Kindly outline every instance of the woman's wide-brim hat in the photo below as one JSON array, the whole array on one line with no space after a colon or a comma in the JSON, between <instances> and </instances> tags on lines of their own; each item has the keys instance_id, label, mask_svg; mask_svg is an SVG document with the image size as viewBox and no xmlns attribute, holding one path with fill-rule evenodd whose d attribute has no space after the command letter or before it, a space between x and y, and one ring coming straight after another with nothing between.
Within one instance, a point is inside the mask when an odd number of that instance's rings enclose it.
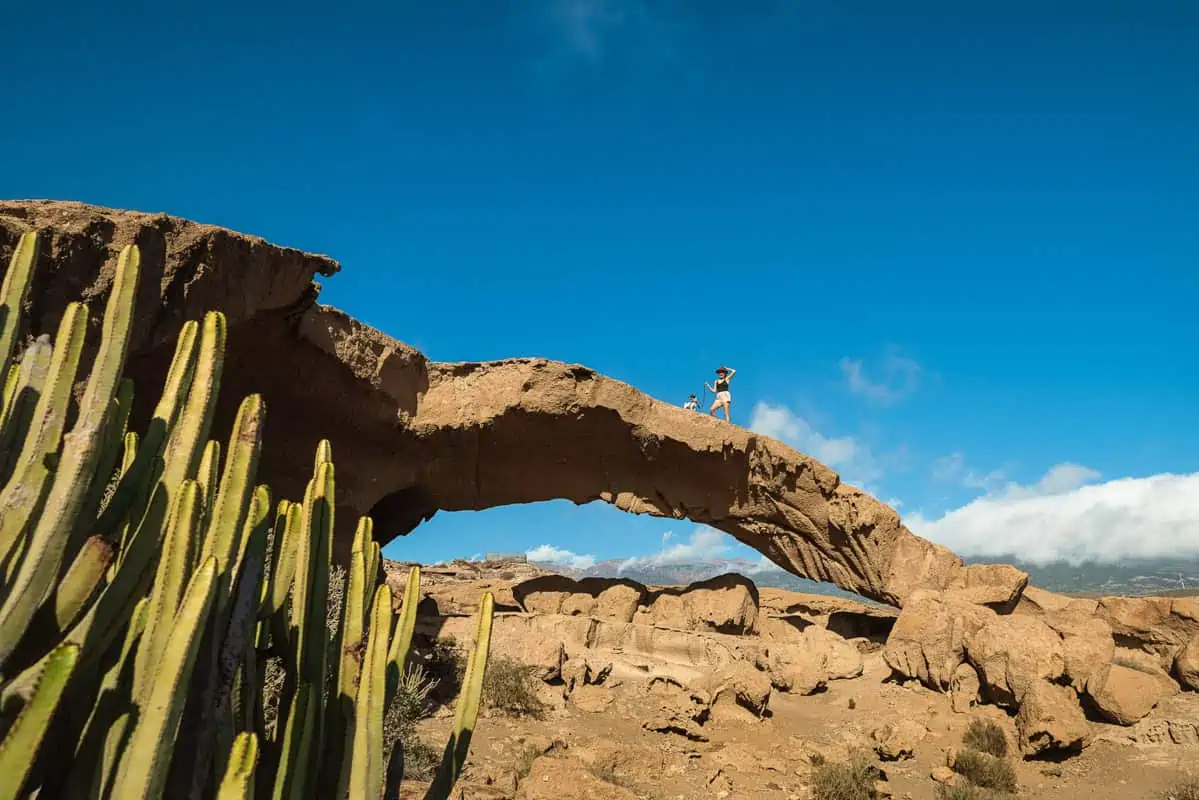
<instances>
[{"instance_id":1,"label":"woman's wide-brim hat","mask_svg":"<svg viewBox=\"0 0 1199 800\"><path fill-rule=\"evenodd\" d=\"M718 374L724 373L728 374L729 369L723 366L721 366L717 368L715 372Z\"/></svg>"}]
</instances>

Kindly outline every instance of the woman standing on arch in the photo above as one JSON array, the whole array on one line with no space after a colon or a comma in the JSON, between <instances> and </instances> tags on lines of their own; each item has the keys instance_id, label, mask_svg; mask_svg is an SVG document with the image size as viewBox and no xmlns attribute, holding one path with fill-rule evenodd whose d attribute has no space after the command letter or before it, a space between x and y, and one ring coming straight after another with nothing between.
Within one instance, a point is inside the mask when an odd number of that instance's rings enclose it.
<instances>
[{"instance_id":1,"label":"woman standing on arch","mask_svg":"<svg viewBox=\"0 0 1199 800\"><path fill-rule=\"evenodd\" d=\"M705 387L715 394L715 399L709 410L710 416L715 416L715 412L718 407L723 407L726 422L730 422L730 415L731 395L729 391L729 383L737 370L721 366L716 369L716 378L714 386L705 383Z\"/></svg>"}]
</instances>

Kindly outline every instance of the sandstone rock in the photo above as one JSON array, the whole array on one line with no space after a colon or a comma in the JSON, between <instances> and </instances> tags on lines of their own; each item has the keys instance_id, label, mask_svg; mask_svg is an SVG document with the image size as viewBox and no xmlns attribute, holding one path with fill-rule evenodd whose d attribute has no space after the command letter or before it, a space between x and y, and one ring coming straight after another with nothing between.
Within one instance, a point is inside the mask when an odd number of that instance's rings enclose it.
<instances>
[{"instance_id":1,"label":"sandstone rock","mask_svg":"<svg viewBox=\"0 0 1199 800\"><path fill-rule=\"evenodd\" d=\"M954 672L965 659L964 638L998 617L994 612L985 607L946 598L935 592L922 591L913 594L903 608L888 638L883 652L887 664L898 674L918 680L930 688L945 689L950 686Z\"/></svg>"},{"instance_id":2,"label":"sandstone rock","mask_svg":"<svg viewBox=\"0 0 1199 800\"><path fill-rule=\"evenodd\" d=\"M1153 674L1114 662L1102 687L1089 693L1096 707L1108 720L1121 725L1130 725L1144 717L1162 700L1177 692L1177 686L1164 673Z\"/></svg>"},{"instance_id":3,"label":"sandstone rock","mask_svg":"<svg viewBox=\"0 0 1199 800\"><path fill-rule=\"evenodd\" d=\"M1044 621L1062 637L1062 650L1065 663L1065 675L1076 692L1083 693L1089 691L1092 686L1099 687L1105 682L1115 651L1115 645L1110 624L1101 618L1088 615L1082 609L1065 609L1045 616Z\"/></svg>"},{"instance_id":4,"label":"sandstone rock","mask_svg":"<svg viewBox=\"0 0 1199 800\"><path fill-rule=\"evenodd\" d=\"M970 662L977 668L984 689L997 703L1011 707L1018 707L1026 691L1036 683L1061 677L1065 669L1061 638L1043 622L1028 616L1007 615L995 617L984 626L967 635L964 640L966 654Z\"/></svg>"},{"instance_id":5,"label":"sandstone rock","mask_svg":"<svg viewBox=\"0 0 1199 800\"><path fill-rule=\"evenodd\" d=\"M652 593L646 602L646 623L661 627L688 630L704 630L737 635L755 633L758 614L758 598L756 585L741 575L729 573L705 581L693 583L681 589L665 589Z\"/></svg>"},{"instance_id":6,"label":"sandstone rock","mask_svg":"<svg viewBox=\"0 0 1199 800\"><path fill-rule=\"evenodd\" d=\"M946 597L968 603L1005 606L1016 601L1027 584L1027 574L1010 565L1000 564L980 564L959 573L945 587Z\"/></svg>"},{"instance_id":7,"label":"sandstone rock","mask_svg":"<svg viewBox=\"0 0 1199 800\"><path fill-rule=\"evenodd\" d=\"M1161 669L1169 671L1177 654L1199 631L1199 601L1193 598L1139 597L1102 597L1098 602L1096 614L1110 624L1113 634L1124 647L1139 649L1155 656Z\"/></svg>"},{"instance_id":8,"label":"sandstone rock","mask_svg":"<svg viewBox=\"0 0 1199 800\"><path fill-rule=\"evenodd\" d=\"M769 704L772 687L769 675L747 662L740 661L716 673L713 682L715 687L712 693L714 709L730 702L759 718L765 713Z\"/></svg>"},{"instance_id":9,"label":"sandstone rock","mask_svg":"<svg viewBox=\"0 0 1199 800\"><path fill-rule=\"evenodd\" d=\"M637 795L628 789L599 779L581 762L573 758L550 755L535 759L528 775L520 782L516 796L517 800L637 800Z\"/></svg>"},{"instance_id":10,"label":"sandstone rock","mask_svg":"<svg viewBox=\"0 0 1199 800\"><path fill-rule=\"evenodd\" d=\"M1016 595L1026 578L965 566L952 552L908 532L894 510L845 483L830 468L768 437L657 400L584 367L538 359L515 359L483 363L439 363L336 310L315 304L314 274L333 275L340 267L329 259L269 245L262 240L174 218L51 201L0 202L0 258L6 263L21 231L44 229L43 254L30 296L35 315L28 333L52 332L67 302L85 296L98 328L112 277L104 261L128 241L141 245L143 278L126 373L140 387L160 385L181 323L215 307L228 315L229 343L213 430L228 430L242 396L259 391L271 413L257 479L270 484L273 496L300 498L311 466L295 454L311 449L315 430L330 440L338 463L337 553L344 558L359 515L371 514L381 544L407 533L439 511L472 510L555 499L584 503L600 499L626 511L690 520L726 531L797 575L827 582L886 603L901 604L912 591L999 581L987 596ZM156 392L136 391L131 429L144 429Z\"/></svg>"},{"instance_id":11,"label":"sandstone rock","mask_svg":"<svg viewBox=\"0 0 1199 800\"><path fill-rule=\"evenodd\" d=\"M1181 685L1192 690L1199 691L1199 633L1197 633L1175 657L1173 673L1177 678Z\"/></svg>"},{"instance_id":12,"label":"sandstone rock","mask_svg":"<svg viewBox=\"0 0 1199 800\"><path fill-rule=\"evenodd\" d=\"M570 616L588 616L628 623L632 621L637 610L646 595L645 587L633 581L621 579L587 578L577 581L561 575L545 575L528 580L512 587L513 598L521 609L527 612L542 614L562 614Z\"/></svg>"},{"instance_id":13,"label":"sandstone rock","mask_svg":"<svg viewBox=\"0 0 1199 800\"><path fill-rule=\"evenodd\" d=\"M564 696L570 696L579 686L600 685L606 682L613 670L613 663L609 660L603 660L601 656L582 653L565 660L561 669Z\"/></svg>"},{"instance_id":14,"label":"sandstone rock","mask_svg":"<svg viewBox=\"0 0 1199 800\"><path fill-rule=\"evenodd\" d=\"M952 710L958 713L966 713L979 702L981 683L977 670L970 663L963 663L958 666L953 675L950 688Z\"/></svg>"},{"instance_id":15,"label":"sandstone rock","mask_svg":"<svg viewBox=\"0 0 1199 800\"><path fill-rule=\"evenodd\" d=\"M826 671L829 680L843 680L857 678L863 674L864 666L861 652L850 642L824 628L811 626L802 632L803 638L809 641L813 650L823 650Z\"/></svg>"},{"instance_id":16,"label":"sandstone rock","mask_svg":"<svg viewBox=\"0 0 1199 800\"><path fill-rule=\"evenodd\" d=\"M962 780L960 776L949 767L944 765L938 765L931 770L930 778L937 783L952 787L960 784Z\"/></svg>"},{"instance_id":17,"label":"sandstone rock","mask_svg":"<svg viewBox=\"0 0 1199 800\"><path fill-rule=\"evenodd\" d=\"M768 671L774 688L794 694L809 695L827 686L829 674L828 667L828 650L822 647L813 639L802 637L795 642L772 644L758 665Z\"/></svg>"},{"instance_id":18,"label":"sandstone rock","mask_svg":"<svg viewBox=\"0 0 1199 800\"><path fill-rule=\"evenodd\" d=\"M610 690L599 686L584 685L576 687L570 696L570 704L582 711L589 713L598 713L607 709L615 701Z\"/></svg>"},{"instance_id":19,"label":"sandstone rock","mask_svg":"<svg viewBox=\"0 0 1199 800\"><path fill-rule=\"evenodd\" d=\"M641 724L644 729L655 732L677 734L694 741L708 741L709 737L703 728L710 714L711 698L705 694L687 688L676 682L667 679L653 678L646 684L642 705L647 717Z\"/></svg>"},{"instance_id":20,"label":"sandstone rock","mask_svg":"<svg viewBox=\"0 0 1199 800\"><path fill-rule=\"evenodd\" d=\"M912 720L905 719L895 723L888 723L874 729L871 734L874 749L882 760L895 760L912 758L915 752L916 746L926 738L929 732L925 726Z\"/></svg>"},{"instance_id":21,"label":"sandstone rock","mask_svg":"<svg viewBox=\"0 0 1199 800\"><path fill-rule=\"evenodd\" d=\"M1016 720L1021 751L1027 755L1031 755L1054 751L1082 749L1090 740L1090 729L1074 691L1066 687L1040 680L1035 682L1024 692Z\"/></svg>"}]
</instances>

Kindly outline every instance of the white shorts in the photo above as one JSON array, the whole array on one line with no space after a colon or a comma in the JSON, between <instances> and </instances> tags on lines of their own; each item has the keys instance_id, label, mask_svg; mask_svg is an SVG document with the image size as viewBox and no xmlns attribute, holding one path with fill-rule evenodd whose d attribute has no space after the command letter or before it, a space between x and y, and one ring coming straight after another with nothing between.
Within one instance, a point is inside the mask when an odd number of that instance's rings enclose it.
<instances>
[{"instance_id":1,"label":"white shorts","mask_svg":"<svg viewBox=\"0 0 1199 800\"><path fill-rule=\"evenodd\" d=\"M729 391L722 391L717 393L716 394L716 402L721 403L731 403L731 395Z\"/></svg>"}]
</instances>

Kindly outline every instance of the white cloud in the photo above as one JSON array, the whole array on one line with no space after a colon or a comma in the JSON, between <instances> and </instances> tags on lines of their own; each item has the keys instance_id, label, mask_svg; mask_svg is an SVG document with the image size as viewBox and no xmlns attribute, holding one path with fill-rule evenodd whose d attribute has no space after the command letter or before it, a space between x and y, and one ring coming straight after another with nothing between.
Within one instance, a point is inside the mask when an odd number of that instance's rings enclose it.
<instances>
[{"instance_id":1,"label":"white cloud","mask_svg":"<svg viewBox=\"0 0 1199 800\"><path fill-rule=\"evenodd\" d=\"M720 557L730 549L732 540L729 535L711 528L701 527L694 530L688 542L668 545L668 541L672 536L668 533L663 536L663 546L660 551L646 556L632 557L625 560L618 567L619 572L635 567L652 567L701 561Z\"/></svg>"},{"instance_id":2,"label":"white cloud","mask_svg":"<svg viewBox=\"0 0 1199 800\"><path fill-rule=\"evenodd\" d=\"M595 556L580 554L548 544L543 544L525 553L530 562L540 562L560 564L576 569L585 570L593 566L596 562Z\"/></svg>"},{"instance_id":3,"label":"white cloud","mask_svg":"<svg viewBox=\"0 0 1199 800\"><path fill-rule=\"evenodd\" d=\"M880 477L882 473L877 460L866 446L850 436L828 437L815 430L806 420L786 407L760 401L754 406L749 426L751 430L783 442L838 470L845 475L846 479L858 484L866 484Z\"/></svg>"},{"instance_id":4,"label":"white cloud","mask_svg":"<svg viewBox=\"0 0 1199 800\"><path fill-rule=\"evenodd\" d=\"M888 405L896 403L911 395L918 387L922 371L921 367L916 361L890 352L883 360L881 379L876 381L868 378L862 359L851 359L844 356L838 363L850 393L865 397L883 405Z\"/></svg>"},{"instance_id":5,"label":"white cloud","mask_svg":"<svg viewBox=\"0 0 1199 800\"><path fill-rule=\"evenodd\" d=\"M920 535L949 547L960 555L986 558L1012 556L1038 564L1062 560L1074 563L1089 560L1106 563L1133 558L1199 555L1199 472L1187 475L1163 474L1140 478L1122 478L1099 483L1100 473L1077 463L1062 463L1051 468L1036 484L1025 486L1010 482L932 521L914 513L904 523Z\"/></svg>"}]
</instances>

